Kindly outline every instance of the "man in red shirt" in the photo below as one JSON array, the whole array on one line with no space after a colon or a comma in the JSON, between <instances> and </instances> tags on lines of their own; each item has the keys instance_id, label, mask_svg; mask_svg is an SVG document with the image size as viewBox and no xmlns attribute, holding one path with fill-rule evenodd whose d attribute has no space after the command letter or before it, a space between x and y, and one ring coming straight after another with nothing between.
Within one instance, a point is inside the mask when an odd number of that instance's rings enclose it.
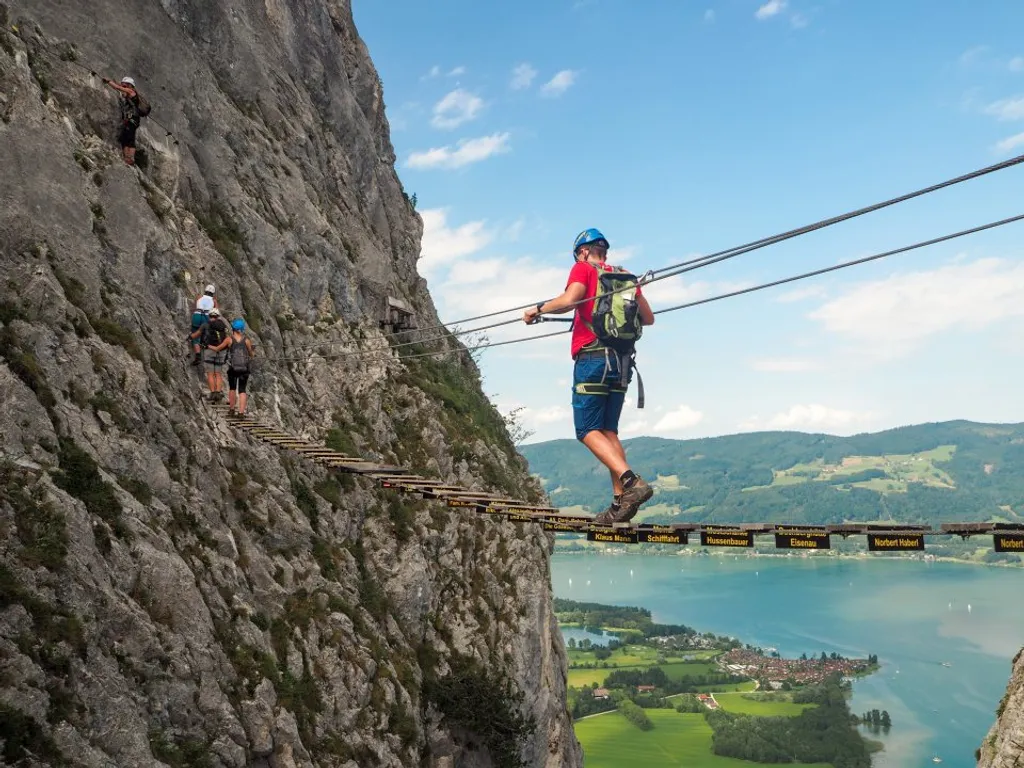
<instances>
[{"instance_id":1,"label":"man in red shirt","mask_svg":"<svg viewBox=\"0 0 1024 768\"><path fill-rule=\"evenodd\" d=\"M612 269L605 263L610 244L598 229L583 230L576 238L573 252L575 263L569 275L565 291L558 297L538 304L524 312L523 321L530 325L543 313L559 314L575 309L570 352L575 362L572 398L576 436L609 470L613 488L613 503L595 518L596 523L626 522L634 517L640 506L654 494L650 485L631 470L626 460L624 449L618 437L618 424L631 371L626 386L619 386L621 359L616 353L600 345L592 328L593 301L586 301L596 296L598 271ZM637 286L636 297L641 325L651 325L654 321L653 311Z\"/></svg>"}]
</instances>

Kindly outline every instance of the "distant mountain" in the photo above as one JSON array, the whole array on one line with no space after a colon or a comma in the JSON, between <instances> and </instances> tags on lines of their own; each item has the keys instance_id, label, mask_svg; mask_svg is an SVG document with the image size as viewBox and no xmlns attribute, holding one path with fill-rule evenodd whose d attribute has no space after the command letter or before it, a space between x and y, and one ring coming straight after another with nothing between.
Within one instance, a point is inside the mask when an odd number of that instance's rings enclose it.
<instances>
[{"instance_id":1,"label":"distant mountain","mask_svg":"<svg viewBox=\"0 0 1024 768\"><path fill-rule=\"evenodd\" d=\"M794 432L760 432L691 440L642 437L623 441L632 468L657 486L655 497L644 507L640 518L655 521L698 521L838 523L845 520L919 523L1000 520L1024 523L1024 424L981 424L963 420L919 425L848 437ZM556 505L599 511L609 502L609 476L582 444L572 440L558 440L518 447Z\"/></svg>"}]
</instances>

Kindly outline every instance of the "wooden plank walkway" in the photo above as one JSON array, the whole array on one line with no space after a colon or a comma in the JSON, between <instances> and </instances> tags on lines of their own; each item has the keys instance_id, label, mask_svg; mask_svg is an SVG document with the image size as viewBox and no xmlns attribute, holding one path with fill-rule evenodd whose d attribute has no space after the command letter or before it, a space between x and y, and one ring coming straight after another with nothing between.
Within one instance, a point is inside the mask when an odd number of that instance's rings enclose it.
<instances>
[{"instance_id":1,"label":"wooden plank walkway","mask_svg":"<svg viewBox=\"0 0 1024 768\"><path fill-rule=\"evenodd\" d=\"M815 525L756 523L679 523L670 524L618 523L608 526L595 525L591 516L564 514L554 507L446 483L438 479L421 476L406 468L349 455L295 436L277 427L249 417L229 414L226 404L211 406L231 427L279 448L296 452L305 459L335 470L361 475L378 482L382 487L428 499L442 501L451 508L463 508L483 514L497 515L513 521L539 523L547 530L555 532L586 533L589 540L616 543L688 544L690 535L706 546L751 547L757 535L775 535L777 549L828 549L830 537L866 535L873 551L922 550L924 536L963 537L989 535L1006 551L1024 551L1024 524L987 522L942 523L938 530L923 525L891 524L867 524Z\"/></svg>"}]
</instances>

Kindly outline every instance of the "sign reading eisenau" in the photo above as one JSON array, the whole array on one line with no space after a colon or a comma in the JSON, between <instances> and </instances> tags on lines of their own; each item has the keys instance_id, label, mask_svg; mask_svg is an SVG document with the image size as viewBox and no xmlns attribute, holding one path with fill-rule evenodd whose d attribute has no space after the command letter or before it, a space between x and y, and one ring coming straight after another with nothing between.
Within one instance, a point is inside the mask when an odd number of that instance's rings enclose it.
<instances>
[{"instance_id":1,"label":"sign reading eisenau","mask_svg":"<svg viewBox=\"0 0 1024 768\"><path fill-rule=\"evenodd\" d=\"M777 532L775 536L775 546L780 549L830 549L830 538L827 533L815 532Z\"/></svg>"}]
</instances>

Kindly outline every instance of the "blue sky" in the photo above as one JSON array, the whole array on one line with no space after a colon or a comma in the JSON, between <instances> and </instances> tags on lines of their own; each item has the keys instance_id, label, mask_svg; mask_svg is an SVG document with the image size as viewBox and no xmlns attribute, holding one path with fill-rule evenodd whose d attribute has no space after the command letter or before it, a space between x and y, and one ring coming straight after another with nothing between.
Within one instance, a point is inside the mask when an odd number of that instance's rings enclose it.
<instances>
[{"instance_id":1,"label":"blue sky","mask_svg":"<svg viewBox=\"0 0 1024 768\"><path fill-rule=\"evenodd\" d=\"M600 227L612 243L611 261L642 272L807 224L1024 153L1024 3L811 0L528 0L508 4L471 0L354 0L354 19L381 76L401 181L416 198L426 227L419 268L445 321L552 297L564 288L573 237L585 227ZM660 316L640 342L637 361L648 393L645 410L626 404L621 436L699 437L760 429L791 429L846 434L937 420L1024 421L1024 222L785 287ZM1024 166L1014 168L647 288L654 309L828 265L1024 212ZM572 436L568 336L487 350L481 359L485 390L504 413L517 406L533 441ZM487 332L491 341L540 334L559 326L519 324Z\"/></svg>"}]
</instances>

